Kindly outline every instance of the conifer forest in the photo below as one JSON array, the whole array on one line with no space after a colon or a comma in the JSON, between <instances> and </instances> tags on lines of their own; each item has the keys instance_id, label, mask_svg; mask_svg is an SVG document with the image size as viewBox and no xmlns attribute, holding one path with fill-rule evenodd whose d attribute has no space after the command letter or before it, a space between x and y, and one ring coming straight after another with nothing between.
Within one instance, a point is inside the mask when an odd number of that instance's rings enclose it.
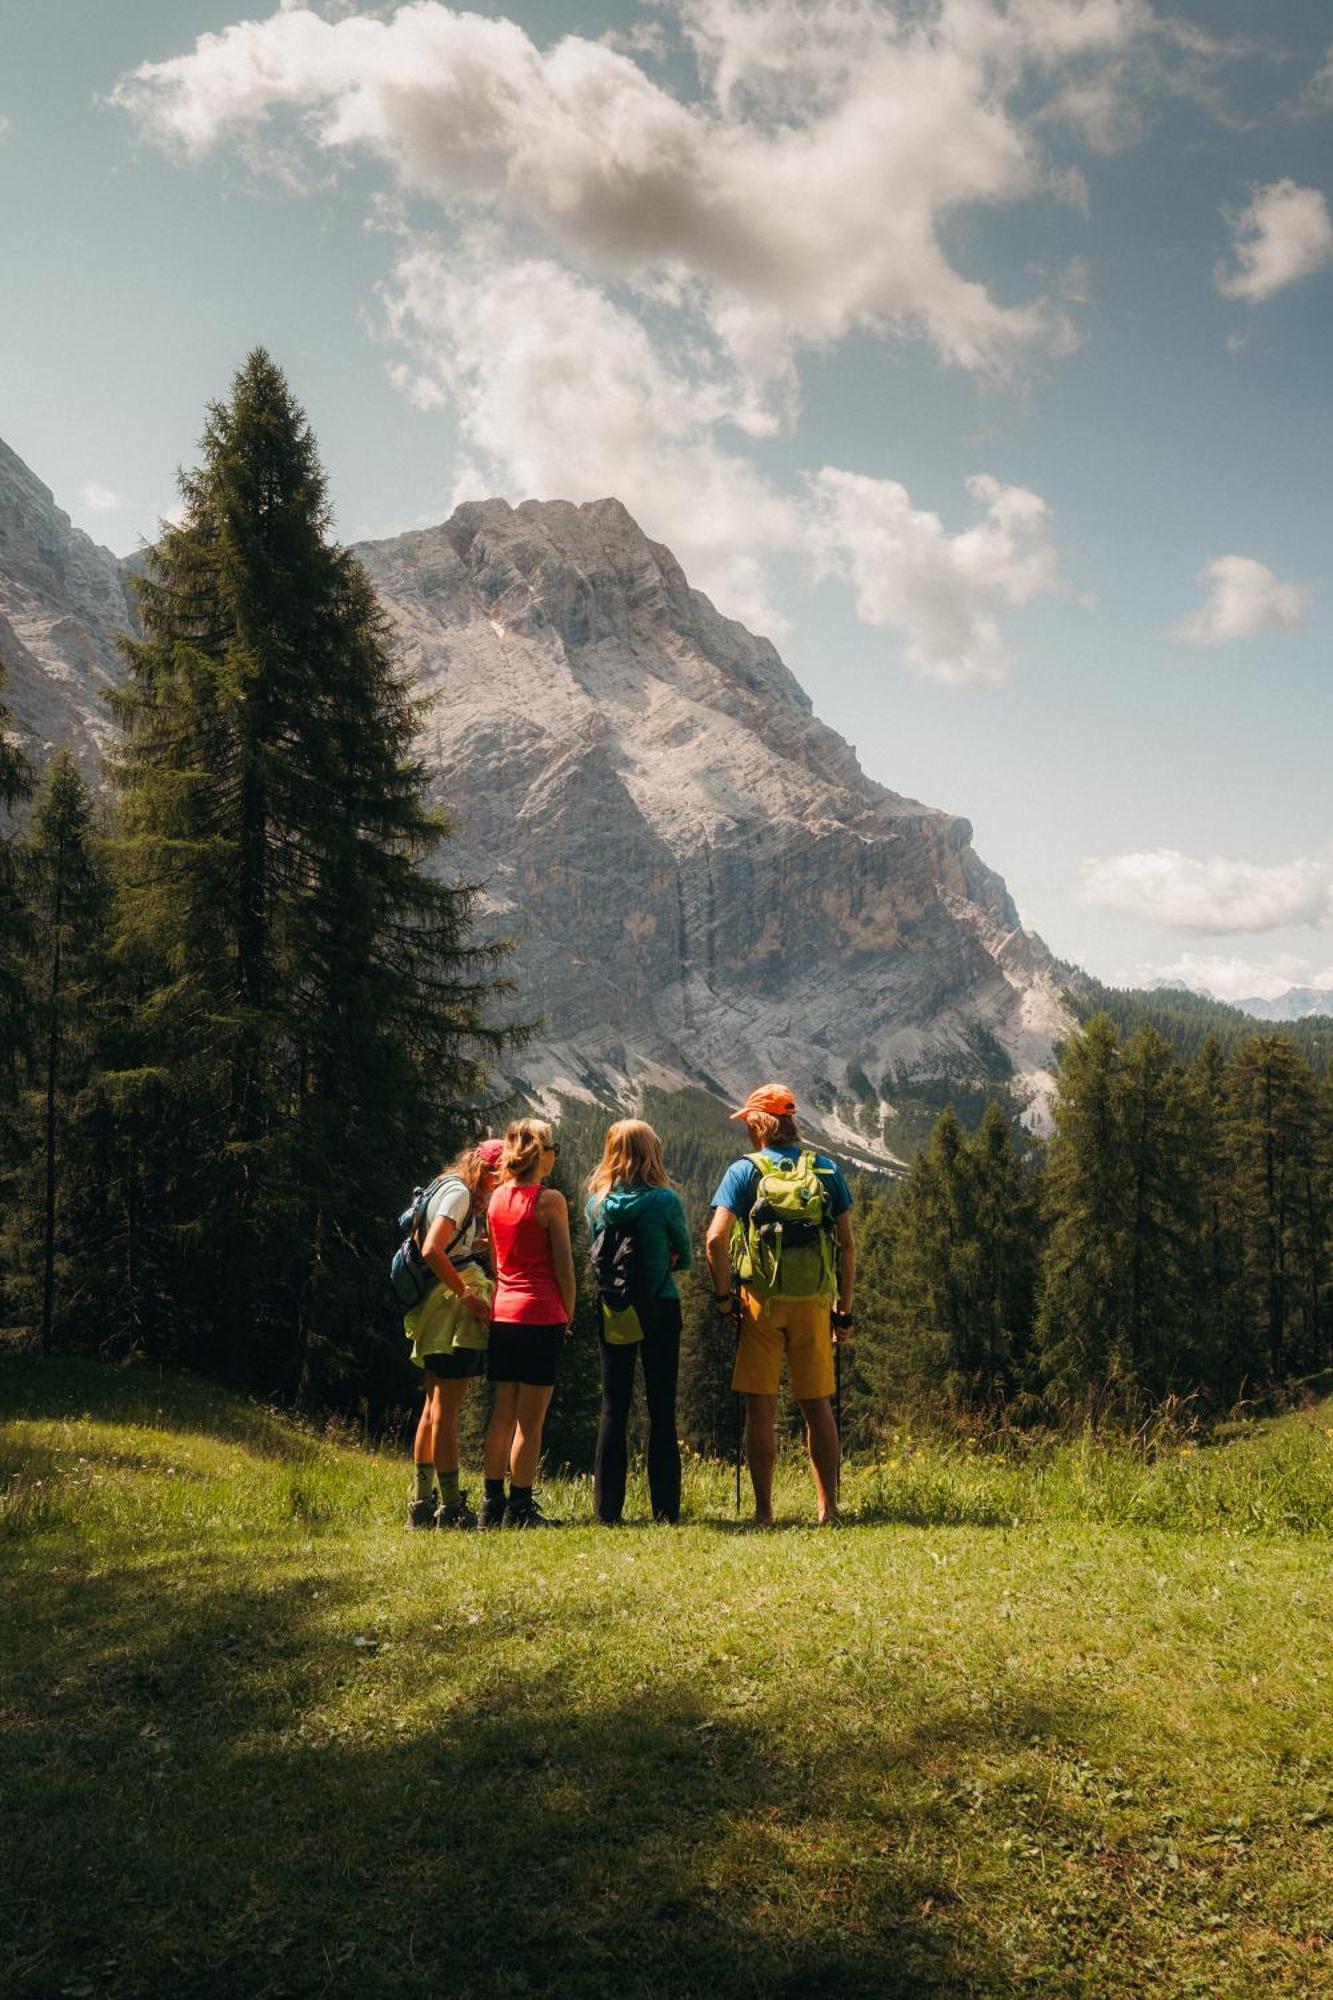
<instances>
[{"instance_id":1,"label":"conifer forest","mask_svg":"<svg viewBox=\"0 0 1333 2000\"><path fill-rule=\"evenodd\" d=\"M414 744L419 713L365 572L333 539L315 440L281 373L259 350L208 415L198 467L182 477L182 513L146 555L104 784L60 750L39 771L0 733L0 1287L0 1328L40 1349L175 1363L262 1395L389 1420L416 1387L384 1276L397 1215L413 1185L515 1108L497 1077L539 1004L506 980L504 950L473 935L474 887L451 879L448 818L430 807ZM1186 1005L1145 1019L1102 990L1063 1050L1049 1139L1027 1133L1000 1086L978 1119L946 1107L905 1175L859 1178L857 1334L841 1387L847 1441L869 1445L908 1410L1037 1426L1071 1419L1131 1425L1182 1402L1207 1418L1287 1394L1333 1367L1333 1074L1322 1028L1218 1035ZM730 1452L735 1414L706 1272L697 1267L686 1288L681 1432L698 1452ZM702 1096L648 1094L643 1112L658 1124L700 1242L717 1176L737 1146L720 1108ZM592 1452L597 1368L589 1297L550 1425L550 1451L575 1465ZM564 1119L561 1177L573 1208L610 1116L578 1103Z\"/></svg>"}]
</instances>

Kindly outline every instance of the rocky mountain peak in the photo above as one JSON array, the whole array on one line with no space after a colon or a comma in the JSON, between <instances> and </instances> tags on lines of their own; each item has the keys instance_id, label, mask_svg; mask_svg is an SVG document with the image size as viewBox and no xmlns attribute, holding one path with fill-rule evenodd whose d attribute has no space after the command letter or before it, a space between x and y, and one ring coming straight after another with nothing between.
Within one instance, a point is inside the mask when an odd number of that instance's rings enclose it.
<instances>
[{"instance_id":1,"label":"rocky mountain peak","mask_svg":"<svg viewBox=\"0 0 1333 2000\"><path fill-rule=\"evenodd\" d=\"M110 731L103 695L119 678L118 636L130 630L133 616L125 572L115 556L72 525L50 491L8 446L0 440L0 658L6 670L7 698L31 747L40 754L61 741L72 741L79 755L94 762Z\"/></svg>"},{"instance_id":2,"label":"rocky mountain peak","mask_svg":"<svg viewBox=\"0 0 1333 2000\"><path fill-rule=\"evenodd\" d=\"M968 822L888 791L864 774L851 747L823 723L772 645L724 617L616 501L507 503L466 503L441 527L357 548L394 620L404 656L436 702L427 726L429 764L459 822L465 869L488 886L488 919L520 937L520 982L545 1010L545 1037L526 1073L556 1091L608 1095L647 1075L733 1092L761 1073L783 1075L834 1118L855 1071L860 1131L890 1145L884 1121L903 1078L1011 1066L1040 1095L1053 1036L1068 1027L1050 955L1023 930L1004 884L974 856Z\"/></svg>"},{"instance_id":3,"label":"rocky mountain peak","mask_svg":"<svg viewBox=\"0 0 1333 2000\"><path fill-rule=\"evenodd\" d=\"M912 1144L898 1137L899 1108L924 1081L969 1086L1013 1076L1040 1112L1053 1042L1071 1026L1058 969L1039 940L1024 931L1004 884L973 852L968 822L894 793L865 775L850 745L824 724L773 646L721 614L615 499L592 502L468 502L440 526L357 547L429 706L419 745L434 794L458 827L444 865L483 886L482 928L515 938L520 1011L543 1016L540 1036L522 1058L522 1081L554 1102L575 1094L624 1105L642 1082L699 1086L734 1099L766 1075L784 1078L829 1138L882 1157ZM24 463L0 445L0 645L12 708L36 750L69 739L91 760L108 733L102 693L120 674L117 638L132 626L128 568L76 530Z\"/></svg>"}]
</instances>

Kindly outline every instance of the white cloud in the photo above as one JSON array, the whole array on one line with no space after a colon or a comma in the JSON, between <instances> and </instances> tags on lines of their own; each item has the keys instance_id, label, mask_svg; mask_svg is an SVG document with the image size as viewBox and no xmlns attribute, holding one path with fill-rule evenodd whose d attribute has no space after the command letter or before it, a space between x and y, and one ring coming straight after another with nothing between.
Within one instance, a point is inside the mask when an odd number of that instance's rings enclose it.
<instances>
[{"instance_id":1,"label":"white cloud","mask_svg":"<svg viewBox=\"0 0 1333 2000\"><path fill-rule=\"evenodd\" d=\"M1271 630L1300 630L1310 592L1304 585L1280 581L1272 570L1255 559L1230 554L1208 562L1197 579L1207 589L1206 603L1172 628L1171 636L1198 646L1217 646Z\"/></svg>"},{"instance_id":2,"label":"white cloud","mask_svg":"<svg viewBox=\"0 0 1333 2000\"><path fill-rule=\"evenodd\" d=\"M790 395L793 353L864 329L880 335L925 334L946 361L978 371L1006 371L1026 348L1068 345L1071 332L1058 299L1005 303L954 266L941 241L941 224L962 205L1007 203L1059 189L1013 99L1051 91L1073 64L1085 68L1131 42L1149 16L1137 0L940 0L921 8L688 0L681 21L708 94L702 99L673 95L623 49L571 35L543 51L514 23L419 0L388 15L330 21L300 5L199 38L190 54L139 67L114 93L148 136L196 160L227 139L253 144L267 121L286 113L312 147L333 155L366 152L387 166L399 191L433 198L455 214L535 227L581 269L648 286L667 278L693 289L698 310L754 384Z\"/></svg>"},{"instance_id":3,"label":"white cloud","mask_svg":"<svg viewBox=\"0 0 1333 2000\"><path fill-rule=\"evenodd\" d=\"M1333 43L1330 43L1325 62L1308 82L1298 102L1298 112L1316 116L1333 109Z\"/></svg>"},{"instance_id":4,"label":"white cloud","mask_svg":"<svg viewBox=\"0 0 1333 2000\"><path fill-rule=\"evenodd\" d=\"M1231 1003L1244 999L1278 1000L1297 985L1319 992L1333 992L1333 966L1319 969L1308 959L1286 954L1267 960L1253 960L1235 956L1185 953L1169 963L1142 962L1124 969L1112 982L1119 985L1146 986L1162 983L1183 986Z\"/></svg>"},{"instance_id":5,"label":"white cloud","mask_svg":"<svg viewBox=\"0 0 1333 2000\"><path fill-rule=\"evenodd\" d=\"M1263 865L1214 856L1199 861L1169 848L1084 861L1082 899L1089 903L1123 911L1165 926L1218 935L1263 932L1291 925L1321 927L1333 920L1333 851L1297 858L1283 864Z\"/></svg>"},{"instance_id":6,"label":"white cloud","mask_svg":"<svg viewBox=\"0 0 1333 2000\"><path fill-rule=\"evenodd\" d=\"M1228 215L1233 234L1234 270L1219 260L1213 277L1219 293L1258 305L1289 284L1315 272L1333 260L1333 223L1323 191L1298 185L1288 178L1258 189L1247 206Z\"/></svg>"},{"instance_id":7,"label":"white cloud","mask_svg":"<svg viewBox=\"0 0 1333 2000\"><path fill-rule=\"evenodd\" d=\"M746 459L719 446L713 428L729 413L733 391L724 374L674 363L630 312L547 258L494 262L484 237L449 255L432 243L414 242L402 253L386 297L392 331L414 358L395 378L422 405L450 403L474 462L459 475L454 501L498 490L511 497L620 498L648 532L668 539L691 579L732 613L772 633L784 627L769 598L763 558L800 540L799 514Z\"/></svg>"},{"instance_id":8,"label":"white cloud","mask_svg":"<svg viewBox=\"0 0 1333 2000\"><path fill-rule=\"evenodd\" d=\"M253 168L299 188L302 150L325 172L353 154L379 161L388 182L376 212L399 246L383 295L400 388L424 406L449 405L468 454L454 496L619 497L727 612L780 633L768 575L778 559L845 578L870 623L901 634L913 670L950 683L998 681L1011 663L1002 615L1058 583L1049 522L1039 497L979 475L968 486L979 519L952 535L893 481L859 480L830 467L783 493L745 448L795 421L799 355L855 333L926 336L947 363L994 374L1028 351L1068 344L1067 305L1087 289L1077 265L1045 297L1002 303L946 255L941 226L962 206L1038 197L1087 202L1078 170L1048 168L1035 141L1034 106L1139 37L1153 18L1141 0L945 0L878 6L862 0L683 0L674 32L694 57L702 93L674 94L648 72L662 45L569 36L543 50L514 21L456 12L434 0L334 20L298 2L199 39L188 54L139 68L114 94L148 137L193 160L230 141ZM444 211L451 234L409 236L397 216L423 195Z\"/></svg>"},{"instance_id":9,"label":"white cloud","mask_svg":"<svg viewBox=\"0 0 1333 2000\"><path fill-rule=\"evenodd\" d=\"M952 536L899 485L824 468L796 498L784 494L718 435L745 392L723 362L699 354L674 355L611 297L546 258L497 263L483 235L450 254L431 241L407 241L385 296L392 334L413 359L395 372L399 387L425 407L451 405L472 460L457 480L454 501L498 490L516 500L533 494L581 501L615 494L651 535L667 541L693 581L730 613L772 634L784 628L771 600L767 573L774 560L813 560L817 572L847 580L867 621L905 636L904 660L916 671L949 683L1002 679L1010 659L998 615L1059 585L1047 510L1038 496L978 474L967 485L982 519Z\"/></svg>"},{"instance_id":10,"label":"white cloud","mask_svg":"<svg viewBox=\"0 0 1333 2000\"><path fill-rule=\"evenodd\" d=\"M0 113L0 144L9 137L13 130L12 121L6 114Z\"/></svg>"},{"instance_id":11,"label":"white cloud","mask_svg":"<svg viewBox=\"0 0 1333 2000\"><path fill-rule=\"evenodd\" d=\"M824 468L811 480L812 513L808 540L822 569L851 583L859 616L869 624L903 633L905 663L921 676L949 685L999 682L1005 677L1013 656L999 625L999 613L1060 587L1047 507L1037 495L980 474L967 480L968 493L983 515L975 525L950 536L936 513L915 509L905 488L895 482Z\"/></svg>"},{"instance_id":12,"label":"white cloud","mask_svg":"<svg viewBox=\"0 0 1333 2000\"><path fill-rule=\"evenodd\" d=\"M96 482L88 482L81 490L82 503L89 510L96 513L114 512L122 503L118 494L106 486Z\"/></svg>"}]
</instances>

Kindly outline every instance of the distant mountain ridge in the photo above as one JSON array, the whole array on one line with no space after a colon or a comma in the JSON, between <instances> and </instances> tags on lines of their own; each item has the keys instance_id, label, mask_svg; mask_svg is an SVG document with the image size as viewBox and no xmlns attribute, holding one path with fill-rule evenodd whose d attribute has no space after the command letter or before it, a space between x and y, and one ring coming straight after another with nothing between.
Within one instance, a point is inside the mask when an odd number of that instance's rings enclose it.
<instances>
[{"instance_id":1,"label":"distant mountain ridge","mask_svg":"<svg viewBox=\"0 0 1333 2000\"><path fill-rule=\"evenodd\" d=\"M1333 1054L1333 1014L1312 1013L1284 1022L1266 1021L1247 1013L1236 1003L1225 1002L1177 983L1163 982L1140 989L1109 987L1075 966L1064 966L1066 992L1082 1023L1098 1012L1107 1012L1125 1036L1146 1024L1154 1027L1187 1062L1207 1037L1215 1039L1227 1053L1252 1036L1282 1032L1320 1066Z\"/></svg>"},{"instance_id":2,"label":"distant mountain ridge","mask_svg":"<svg viewBox=\"0 0 1333 2000\"><path fill-rule=\"evenodd\" d=\"M1237 1011L1251 1018L1275 1024L1295 1022L1317 1016L1333 1018L1333 989L1291 985L1280 995L1268 998L1258 997L1223 1000L1209 988L1175 979L1155 979L1146 991L1178 994Z\"/></svg>"},{"instance_id":3,"label":"distant mountain ridge","mask_svg":"<svg viewBox=\"0 0 1333 2000\"><path fill-rule=\"evenodd\" d=\"M1273 999L1251 998L1238 1000L1234 1004L1243 1012L1257 1019L1272 1023L1294 1022L1317 1016L1333 1016L1333 991L1302 986L1292 986L1283 994Z\"/></svg>"},{"instance_id":4,"label":"distant mountain ridge","mask_svg":"<svg viewBox=\"0 0 1333 2000\"><path fill-rule=\"evenodd\" d=\"M722 616L614 499L587 504L486 501L463 506L442 526L356 547L392 620L404 660L434 700L419 741L433 793L458 824L446 865L483 885L482 927L516 936L520 1011L543 1013L544 1026L515 1079L547 1099L621 1103L639 1087L700 1088L733 1100L766 1074L788 1079L829 1136L874 1158L893 1155L902 1101L942 1079L966 1088L1013 1086L1040 1113L1051 1084L1052 1048L1072 1027L1061 967L1022 925L1003 881L974 854L968 822L893 793L865 776L850 745L824 725L772 645ZM72 529L46 489L8 452L0 460L0 635L12 706L37 747L69 737L89 756L107 739L100 694L119 672L115 640L132 622L124 565Z\"/></svg>"},{"instance_id":5,"label":"distant mountain ridge","mask_svg":"<svg viewBox=\"0 0 1333 2000\"><path fill-rule=\"evenodd\" d=\"M111 724L103 696L122 676L117 639L132 629L133 611L125 565L72 524L49 491L14 452L0 440L0 657L6 669L6 700L18 720L27 747L41 757L58 743L69 741L85 764L93 765L111 738Z\"/></svg>"}]
</instances>

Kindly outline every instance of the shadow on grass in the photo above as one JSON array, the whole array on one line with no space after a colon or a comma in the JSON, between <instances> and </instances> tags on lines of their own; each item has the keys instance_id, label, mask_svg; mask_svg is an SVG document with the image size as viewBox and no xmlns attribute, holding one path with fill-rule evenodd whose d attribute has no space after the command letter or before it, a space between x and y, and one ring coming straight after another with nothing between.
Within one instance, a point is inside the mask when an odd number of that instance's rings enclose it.
<instances>
[{"instance_id":1,"label":"shadow on grass","mask_svg":"<svg viewBox=\"0 0 1333 2000\"><path fill-rule=\"evenodd\" d=\"M162 1370L149 1364L119 1365L77 1357L56 1356L41 1362L25 1357L0 1356L0 1420L56 1421L88 1417L101 1424L140 1426L172 1435L202 1436L237 1444L258 1455L288 1461L305 1461L319 1448L318 1436L303 1436L291 1416L245 1400L201 1378L179 1370Z\"/></svg>"},{"instance_id":2,"label":"shadow on grass","mask_svg":"<svg viewBox=\"0 0 1333 2000\"><path fill-rule=\"evenodd\" d=\"M826 1743L793 1742L760 1710L732 1709L682 1680L595 1700L541 1657L539 1628L489 1641L461 1622L415 1639L408 1686L435 1696L436 1720L395 1730L393 1675L383 1673L373 1637L359 1651L336 1616L350 1587L317 1575L239 1587L227 1560L134 1574L30 1570L11 1591L3 1757L8 1843L0 1985L13 1996L254 1996L549 1996L551 2000L721 2000L736 1994L812 1999L1012 1993L1022 1984L970 1919L967 1878L920 1857L920 1814L943 1816L949 1783L963 1756L1079 1725L1072 1712L1022 1703L1000 1717L922 1708L910 1731L846 1737L830 1708Z\"/></svg>"}]
</instances>

